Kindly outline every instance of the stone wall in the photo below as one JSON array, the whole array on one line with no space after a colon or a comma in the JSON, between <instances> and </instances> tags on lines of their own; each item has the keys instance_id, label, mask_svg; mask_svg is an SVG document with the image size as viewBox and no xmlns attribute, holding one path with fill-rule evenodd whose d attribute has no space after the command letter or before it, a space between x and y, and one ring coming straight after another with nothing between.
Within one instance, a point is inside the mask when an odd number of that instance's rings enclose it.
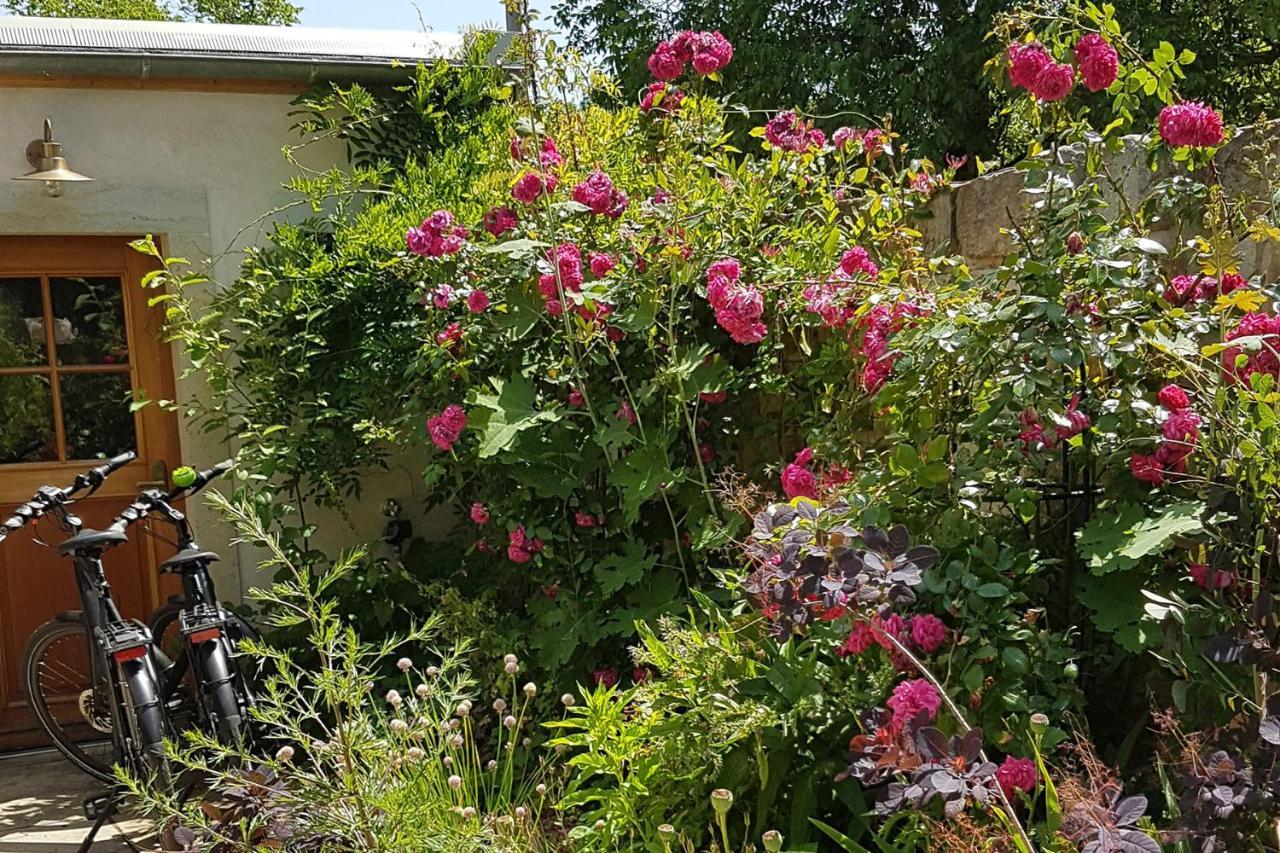
<instances>
[{"instance_id":1,"label":"stone wall","mask_svg":"<svg viewBox=\"0 0 1280 853\"><path fill-rule=\"evenodd\" d=\"M963 255L975 272L997 267L1013 248L1010 225L1027 217L1034 197L1023 192L1023 172L1011 167L956 185L935 197L930 205L935 215L921 226L929 250ZM1280 120L1245 128L1219 150L1215 163L1221 183L1230 196L1258 196L1266 190L1257 170L1269 168L1273 180L1280 181L1279 162L1268 162L1268 157L1280 157ZM1139 205L1157 183L1177 173L1185 167L1167 162L1159 170L1151 170L1145 140L1137 136L1125 138L1123 150L1106 161L1111 181L1103 181L1104 194L1114 206L1119 203L1118 187L1131 205ZM1261 274L1270 281L1280 276L1280 259L1272 243L1258 243L1245 239L1236 247L1245 276ZM1056 152L1061 163L1081 163L1083 154L1081 146L1068 146ZM1171 227L1151 236L1170 247L1179 238Z\"/></svg>"}]
</instances>

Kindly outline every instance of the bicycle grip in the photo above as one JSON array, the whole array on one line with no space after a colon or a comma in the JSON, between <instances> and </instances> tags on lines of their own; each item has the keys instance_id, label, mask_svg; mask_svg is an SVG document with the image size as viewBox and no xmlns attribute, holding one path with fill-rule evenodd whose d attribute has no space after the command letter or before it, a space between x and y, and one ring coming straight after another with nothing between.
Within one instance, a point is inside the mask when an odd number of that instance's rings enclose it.
<instances>
[{"instance_id":1,"label":"bicycle grip","mask_svg":"<svg viewBox=\"0 0 1280 853\"><path fill-rule=\"evenodd\" d=\"M97 480L104 479L112 473L130 463L138 457L135 451L127 451L119 455L108 460L103 464L92 469L90 476Z\"/></svg>"}]
</instances>

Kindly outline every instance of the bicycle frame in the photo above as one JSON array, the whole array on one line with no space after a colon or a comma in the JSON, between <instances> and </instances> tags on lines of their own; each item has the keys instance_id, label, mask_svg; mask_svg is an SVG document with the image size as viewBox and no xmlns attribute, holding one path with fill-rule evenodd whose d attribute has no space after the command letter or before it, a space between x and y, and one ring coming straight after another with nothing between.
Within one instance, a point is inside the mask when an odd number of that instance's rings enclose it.
<instances>
[{"instance_id":1,"label":"bicycle frame","mask_svg":"<svg viewBox=\"0 0 1280 853\"><path fill-rule=\"evenodd\" d=\"M153 682L160 685L150 632L143 624L123 618L112 595L102 560L104 548L99 544L82 543L78 534L59 547L60 554L72 557L77 588L82 606L81 617L85 629L86 649L90 662L91 693L95 702L101 697L96 685L108 685L113 708L107 710L114 722L111 732L119 755L128 756L133 754L128 738L137 744L140 734L133 730L138 714L144 707L126 686L133 669L147 669ZM161 702L158 695L142 699L146 706ZM115 708L128 707L131 712L123 715L115 713ZM126 720L132 730L125 732L119 723ZM92 541L102 534L89 536ZM102 653L95 653L95 644ZM94 708L95 713L105 709Z\"/></svg>"}]
</instances>

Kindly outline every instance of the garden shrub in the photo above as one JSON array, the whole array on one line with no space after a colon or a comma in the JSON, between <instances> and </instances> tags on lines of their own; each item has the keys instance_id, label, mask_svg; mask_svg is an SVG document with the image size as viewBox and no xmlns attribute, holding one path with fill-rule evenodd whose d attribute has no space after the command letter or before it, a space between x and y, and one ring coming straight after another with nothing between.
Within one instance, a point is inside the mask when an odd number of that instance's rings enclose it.
<instances>
[{"instance_id":1,"label":"garden shrub","mask_svg":"<svg viewBox=\"0 0 1280 853\"><path fill-rule=\"evenodd\" d=\"M1128 44L1111 9L1084 3L1061 14L1021 13L999 20L990 76L1036 139L1017 166L1028 209L1008 212L1012 251L989 272L925 247L921 230L961 163L932 164L887 127L820 129L796 111L775 112L751 133L759 152L733 146L717 84L733 48L717 33L684 33L655 47L638 108L606 110L581 97L586 86L612 87L555 53L538 53L528 98L474 114L469 136L409 164L372 199L355 204L356 185L383 179L380 168L308 182L320 215L305 226L283 226L204 316L191 307L180 266L167 264L174 329L223 396L213 423L239 431L257 520L305 543L306 527L292 512L359 494L361 472L406 449L425 452L429 505L451 514L448 534L409 547L401 566L326 584L326 612L355 617L375 640L444 603L462 622L493 614L483 627L557 685L595 682L551 730L565 762L566 843L579 850L744 848L835 843L846 849L1157 850L1161 841L1203 851L1259 846L1273 822L1279 701L1268 687L1277 642L1269 579L1275 558L1278 335L1272 285L1243 266L1239 245L1276 241L1275 152L1260 144L1244 153L1254 179L1242 197L1226 191L1214 155L1232 134L1212 107L1177 97L1189 56L1164 43L1145 56ZM1154 170L1139 198L1126 195L1113 168L1137 144Z\"/></svg>"}]
</instances>

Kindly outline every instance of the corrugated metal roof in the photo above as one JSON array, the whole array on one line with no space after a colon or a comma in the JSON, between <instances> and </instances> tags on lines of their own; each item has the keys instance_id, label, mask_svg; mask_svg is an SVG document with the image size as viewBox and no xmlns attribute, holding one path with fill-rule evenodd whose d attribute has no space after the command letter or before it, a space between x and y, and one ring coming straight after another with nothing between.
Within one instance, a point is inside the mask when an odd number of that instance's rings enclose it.
<instances>
[{"instance_id":1,"label":"corrugated metal roof","mask_svg":"<svg viewBox=\"0 0 1280 853\"><path fill-rule=\"evenodd\" d=\"M142 21L0 17L0 72L59 73L213 76L257 76L288 79L311 79L328 76L384 77L398 65L455 57L463 42L460 34Z\"/></svg>"}]
</instances>

